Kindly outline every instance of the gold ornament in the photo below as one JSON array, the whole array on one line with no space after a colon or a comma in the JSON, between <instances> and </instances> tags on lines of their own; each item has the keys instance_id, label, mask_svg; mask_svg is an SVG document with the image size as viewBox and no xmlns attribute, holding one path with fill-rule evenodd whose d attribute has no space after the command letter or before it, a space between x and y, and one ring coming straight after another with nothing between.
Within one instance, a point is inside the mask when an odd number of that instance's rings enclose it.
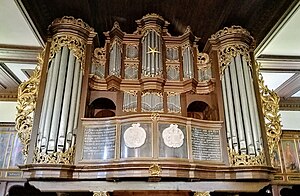
<instances>
[{"instance_id":1,"label":"gold ornament","mask_svg":"<svg viewBox=\"0 0 300 196\"><path fill-rule=\"evenodd\" d=\"M253 156L246 154L242 154L238 153L233 149L228 148L228 151L230 160L230 165L233 166L255 166L260 165L258 166L266 165L266 161L265 156L262 149L259 155Z\"/></svg>"},{"instance_id":2,"label":"gold ornament","mask_svg":"<svg viewBox=\"0 0 300 196\"><path fill-rule=\"evenodd\" d=\"M81 27L87 30L87 31L91 31L91 32L95 30L91 27L81 19L76 19L72 16L63 16L62 18L58 18L54 20L48 28L49 29L53 26L63 24L69 24Z\"/></svg>"},{"instance_id":3,"label":"gold ornament","mask_svg":"<svg viewBox=\"0 0 300 196\"><path fill-rule=\"evenodd\" d=\"M212 35L210 39L217 39L221 37L229 34L233 34L237 33L239 34L243 34L249 37L253 40L254 40L254 39L247 30L241 27L242 26L236 26L234 25L230 27L226 27Z\"/></svg>"},{"instance_id":4,"label":"gold ornament","mask_svg":"<svg viewBox=\"0 0 300 196\"><path fill-rule=\"evenodd\" d=\"M204 192L196 192L195 191L194 196L210 196L210 192L208 191Z\"/></svg>"},{"instance_id":5,"label":"gold ornament","mask_svg":"<svg viewBox=\"0 0 300 196\"><path fill-rule=\"evenodd\" d=\"M281 126L280 122L279 105L280 98L279 97L274 91L269 89L265 84L264 86L264 81L262 75L259 70L260 70L260 64L256 62L257 73L258 77L258 82L261 101L262 105L262 109L264 116L265 122L265 126L270 157L272 166L274 167L275 166L274 162L275 150L278 146L278 143L282 134Z\"/></svg>"},{"instance_id":6,"label":"gold ornament","mask_svg":"<svg viewBox=\"0 0 300 196\"><path fill-rule=\"evenodd\" d=\"M162 171L161 167L157 164L154 164L149 167L149 172L151 176L159 176L160 175Z\"/></svg>"},{"instance_id":7,"label":"gold ornament","mask_svg":"<svg viewBox=\"0 0 300 196\"><path fill-rule=\"evenodd\" d=\"M38 59L38 63L32 75L29 79L29 80L22 83L20 85L18 89L17 109L16 120L16 129L18 133L18 137L20 138L21 142L23 145L22 153L24 154L25 160L26 161L28 154L28 150L32 131L34 111L35 111L36 103L38 94L38 90L40 81L40 77L41 67L43 63L43 61L45 50L44 50L39 54Z\"/></svg>"},{"instance_id":8,"label":"gold ornament","mask_svg":"<svg viewBox=\"0 0 300 196\"><path fill-rule=\"evenodd\" d=\"M73 50L74 55L81 63L81 65L84 65L85 53L85 51L86 45L85 45L83 40L75 36L65 34L63 35L59 34L61 35L55 36L54 35L52 42L51 41L50 54L49 61L54 57L57 52L61 50L62 47L67 46L72 52Z\"/></svg>"},{"instance_id":9,"label":"gold ornament","mask_svg":"<svg viewBox=\"0 0 300 196\"><path fill-rule=\"evenodd\" d=\"M109 196L109 193L106 191L94 191L93 194L93 196Z\"/></svg>"},{"instance_id":10,"label":"gold ornament","mask_svg":"<svg viewBox=\"0 0 300 196\"><path fill-rule=\"evenodd\" d=\"M235 57L239 54L243 56L245 59L248 65L251 69L251 60L249 52L249 48L244 45L238 44L232 44L234 45L229 45L220 49L219 52L220 71L220 74L223 74L225 69L228 67L234 57Z\"/></svg>"},{"instance_id":11,"label":"gold ornament","mask_svg":"<svg viewBox=\"0 0 300 196\"><path fill-rule=\"evenodd\" d=\"M64 152L56 152L47 154L46 152L41 152L39 148L36 148L35 152L34 153L34 157L33 162L36 163L56 164L73 164L74 162L75 147L73 146Z\"/></svg>"}]
</instances>

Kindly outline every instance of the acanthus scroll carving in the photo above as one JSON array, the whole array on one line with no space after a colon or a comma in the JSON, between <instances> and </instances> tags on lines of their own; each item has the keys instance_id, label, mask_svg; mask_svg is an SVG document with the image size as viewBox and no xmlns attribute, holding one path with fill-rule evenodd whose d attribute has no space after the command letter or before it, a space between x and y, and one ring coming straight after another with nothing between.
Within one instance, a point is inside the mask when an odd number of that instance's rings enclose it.
<instances>
[{"instance_id":1,"label":"acanthus scroll carving","mask_svg":"<svg viewBox=\"0 0 300 196\"><path fill-rule=\"evenodd\" d=\"M223 74L225 69L228 67L233 58L237 56L238 54L242 55L250 68L251 68L251 60L249 52L249 48L243 45L239 44L232 44L234 45L229 45L224 47L219 50L219 54L220 70L220 74Z\"/></svg>"},{"instance_id":2,"label":"acanthus scroll carving","mask_svg":"<svg viewBox=\"0 0 300 196\"><path fill-rule=\"evenodd\" d=\"M29 80L22 83L20 85L18 89L17 109L16 122L16 129L18 133L18 137L20 138L21 142L23 145L22 153L23 153L26 161L27 158L29 145L32 131L34 111L35 111L39 85L40 81L41 65L42 67L45 50L44 50L39 54L38 59L38 64Z\"/></svg>"},{"instance_id":3,"label":"acanthus scroll carving","mask_svg":"<svg viewBox=\"0 0 300 196\"><path fill-rule=\"evenodd\" d=\"M34 157L33 162L36 163L56 164L73 164L74 162L75 147L73 146L72 146L64 152L57 152L46 154L48 153L42 152L41 152L39 148L36 148L35 152L34 153Z\"/></svg>"},{"instance_id":4,"label":"acanthus scroll carving","mask_svg":"<svg viewBox=\"0 0 300 196\"><path fill-rule=\"evenodd\" d=\"M260 70L260 64L256 63L257 72L258 78L258 82L260 95L262 106L262 111L264 115L265 122L265 126L270 157L272 166L274 166L274 155L275 157L274 151L277 147L282 133L280 121L279 106L280 97L274 91L269 89L265 84L264 86L264 81L262 75L259 70Z\"/></svg>"},{"instance_id":5,"label":"acanthus scroll carving","mask_svg":"<svg viewBox=\"0 0 300 196\"><path fill-rule=\"evenodd\" d=\"M84 65L85 55L85 50L86 46L83 40L75 36L64 34L66 35L63 35L55 36L52 41L50 49L50 55L49 60L51 60L55 55L62 47L67 46L72 52L73 50L74 55L81 63L81 65Z\"/></svg>"}]
</instances>

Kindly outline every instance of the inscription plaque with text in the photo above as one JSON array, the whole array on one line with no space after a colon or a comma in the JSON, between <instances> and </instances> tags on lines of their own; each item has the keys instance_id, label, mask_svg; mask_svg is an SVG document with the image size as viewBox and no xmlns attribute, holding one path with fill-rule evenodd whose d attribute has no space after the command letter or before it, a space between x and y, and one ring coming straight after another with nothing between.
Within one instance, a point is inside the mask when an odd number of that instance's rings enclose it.
<instances>
[{"instance_id":1,"label":"inscription plaque with text","mask_svg":"<svg viewBox=\"0 0 300 196\"><path fill-rule=\"evenodd\" d=\"M116 126L114 125L104 125L101 127L85 128L84 135L83 155L83 159L86 160L102 160L113 159L115 155L115 148L116 130Z\"/></svg>"},{"instance_id":2,"label":"inscription plaque with text","mask_svg":"<svg viewBox=\"0 0 300 196\"><path fill-rule=\"evenodd\" d=\"M200 160L217 161L221 161L221 149L220 138L220 134L219 130L205 130L193 127L192 130L192 154L194 159Z\"/></svg>"}]
</instances>

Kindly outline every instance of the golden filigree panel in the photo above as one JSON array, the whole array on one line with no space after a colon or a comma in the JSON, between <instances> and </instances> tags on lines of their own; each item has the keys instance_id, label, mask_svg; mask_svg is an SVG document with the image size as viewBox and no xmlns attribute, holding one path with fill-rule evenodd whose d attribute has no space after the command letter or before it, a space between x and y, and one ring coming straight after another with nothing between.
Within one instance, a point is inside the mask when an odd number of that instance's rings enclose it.
<instances>
[{"instance_id":1,"label":"golden filigree panel","mask_svg":"<svg viewBox=\"0 0 300 196\"><path fill-rule=\"evenodd\" d=\"M59 152L49 153L41 152L39 148L36 148L35 152L34 153L34 157L33 162L36 163L56 164L73 164L74 162L75 147L73 146L64 152Z\"/></svg>"},{"instance_id":2,"label":"golden filigree panel","mask_svg":"<svg viewBox=\"0 0 300 196\"><path fill-rule=\"evenodd\" d=\"M49 60L51 60L59 50L61 50L62 47L66 46L72 51L73 51L75 57L80 61L82 65L84 65L85 55L85 50L86 46L83 40L82 39L72 35L65 34L65 35L54 36L52 41L51 44L50 51L50 55Z\"/></svg>"},{"instance_id":3,"label":"golden filigree panel","mask_svg":"<svg viewBox=\"0 0 300 196\"><path fill-rule=\"evenodd\" d=\"M210 192L208 191L204 192L196 192L195 191L194 196L210 196Z\"/></svg>"},{"instance_id":4,"label":"golden filigree panel","mask_svg":"<svg viewBox=\"0 0 300 196\"><path fill-rule=\"evenodd\" d=\"M239 54L243 56L245 59L249 67L250 66L251 68L251 60L249 52L249 48L247 46L239 44L232 44L234 45L229 45L220 49L219 52L220 71L220 74L223 74L225 69L227 68L233 59L235 57Z\"/></svg>"},{"instance_id":5,"label":"golden filigree panel","mask_svg":"<svg viewBox=\"0 0 300 196\"><path fill-rule=\"evenodd\" d=\"M93 196L109 196L109 193L105 191L94 191L93 194Z\"/></svg>"},{"instance_id":6,"label":"golden filigree panel","mask_svg":"<svg viewBox=\"0 0 300 196\"><path fill-rule=\"evenodd\" d=\"M20 85L18 89L17 109L16 120L16 129L18 133L18 137L19 137L23 145L22 154L23 152L26 161L27 158L29 145L32 131L33 123L33 117L36 105L37 98L38 94L38 90L40 81L40 77L41 67L43 63L43 60L45 51L44 50L39 54L38 59L38 64L29 80L22 83Z\"/></svg>"},{"instance_id":7,"label":"golden filigree panel","mask_svg":"<svg viewBox=\"0 0 300 196\"><path fill-rule=\"evenodd\" d=\"M262 149L259 155L255 156L253 156L246 154L242 154L238 153L233 149L228 148L229 157L230 165L233 166L243 166L243 165L247 166L262 165L266 165L266 161L265 156Z\"/></svg>"},{"instance_id":8,"label":"golden filigree panel","mask_svg":"<svg viewBox=\"0 0 300 196\"><path fill-rule=\"evenodd\" d=\"M275 163L274 164L275 149L277 149L278 145L278 143L282 134L281 125L280 123L279 104L280 99L278 95L272 90L268 89L266 85L264 85L264 81L262 75L259 71L260 70L260 66L261 65L256 62L257 73L258 77L258 82L261 101L263 114L264 116L265 122L265 126L270 157L272 166L274 167Z\"/></svg>"}]
</instances>

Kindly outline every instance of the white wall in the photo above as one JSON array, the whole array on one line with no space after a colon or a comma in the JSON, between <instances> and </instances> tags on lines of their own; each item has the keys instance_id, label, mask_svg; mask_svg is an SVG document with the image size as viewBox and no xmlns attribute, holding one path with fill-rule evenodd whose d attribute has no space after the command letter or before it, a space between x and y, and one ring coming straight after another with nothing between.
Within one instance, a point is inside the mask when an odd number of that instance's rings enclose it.
<instances>
[{"instance_id":1,"label":"white wall","mask_svg":"<svg viewBox=\"0 0 300 196\"><path fill-rule=\"evenodd\" d=\"M281 119L283 127L282 128L286 130L300 130L300 111L282 111L278 112L281 114Z\"/></svg>"},{"instance_id":2,"label":"white wall","mask_svg":"<svg viewBox=\"0 0 300 196\"><path fill-rule=\"evenodd\" d=\"M14 122L15 120L17 110L16 109L17 102L1 101L0 102L0 122Z\"/></svg>"}]
</instances>

